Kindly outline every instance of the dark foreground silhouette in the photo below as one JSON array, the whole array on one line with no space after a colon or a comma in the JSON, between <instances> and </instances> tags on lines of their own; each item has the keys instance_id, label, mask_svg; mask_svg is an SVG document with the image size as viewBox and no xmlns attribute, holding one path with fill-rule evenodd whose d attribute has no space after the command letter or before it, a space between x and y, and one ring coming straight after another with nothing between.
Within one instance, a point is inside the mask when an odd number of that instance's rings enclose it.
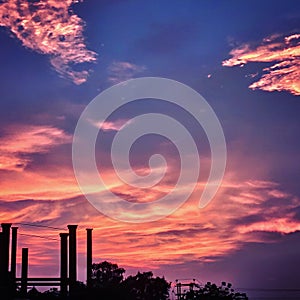
<instances>
[{"instance_id":1,"label":"dark foreground silhouette","mask_svg":"<svg viewBox=\"0 0 300 300\"><path fill-rule=\"evenodd\" d=\"M164 277L154 277L152 272L139 272L135 275L124 278L125 269L121 268L116 264L105 261L101 263L93 264L92 269L92 277L88 287L83 282L78 282L74 294L66 298L62 298L58 289L54 288L42 293L33 287L28 293L26 299L72 299L76 300L82 299L87 300L91 299L108 300L163 300L170 299L169 294L171 287L171 283L166 281ZM181 300L199 299L200 300L244 300L248 299L246 295L234 292L230 284L223 283L219 286L208 282L205 286L199 286L195 288L191 285L186 292L185 290L179 293L175 287L173 295L176 299Z\"/></svg>"}]
</instances>

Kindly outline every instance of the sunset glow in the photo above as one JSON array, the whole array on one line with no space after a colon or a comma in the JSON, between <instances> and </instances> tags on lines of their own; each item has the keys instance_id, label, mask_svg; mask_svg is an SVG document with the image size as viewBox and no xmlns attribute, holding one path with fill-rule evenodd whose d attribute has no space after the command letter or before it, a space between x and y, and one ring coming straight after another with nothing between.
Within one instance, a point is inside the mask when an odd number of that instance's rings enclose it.
<instances>
[{"instance_id":1,"label":"sunset glow","mask_svg":"<svg viewBox=\"0 0 300 300\"><path fill-rule=\"evenodd\" d=\"M299 265L300 200L299 177L300 145L299 131L300 121L300 39L299 16L300 2L248 2L152 1L5 0L0 2L0 64L1 82L0 141L0 223L8 222L19 228L17 261L18 277L21 269L21 247L29 247L29 276L59 276L60 232L67 232L67 224L78 224L78 280L86 282L86 228L93 228L93 262L111 261L126 269L128 274L150 270L172 282L178 278L195 278L201 281L232 282L236 286L250 289L298 289ZM140 77L158 77L171 79L187 86L203 96L219 120L226 143L227 164L223 179L215 197L203 208L199 208L199 201L210 176L213 152L210 144L218 138L216 132L208 136L193 114L197 113L211 125L206 106L194 106L189 93L178 93L192 108L192 113L176 104L153 98L137 99L119 107L105 121L96 115L108 111L107 104L100 103L98 111L93 111L84 126L98 130L94 151L87 152L94 155L96 172L105 183L105 188L93 179L88 186L82 187L74 170L74 147L78 121L90 102L115 84L127 86L123 81ZM133 118L150 114L166 115L177 121L189 132L189 136L176 140L151 131L133 141L128 160L119 160L126 182L115 168L112 152L114 138L130 129L144 128ZM190 163L183 184L169 203L159 206L154 202L176 190L184 158ZM101 204L108 204L115 214L113 219L97 210L83 194L99 195ZM109 191L130 205L147 204L133 212L124 210L123 203L113 202ZM178 140L185 146L190 138L196 143L183 154L176 146ZM180 202L188 189L192 193L171 215L168 210ZM200 172L196 181L188 179L198 166L195 157L200 159ZM151 222L144 222L140 218L156 214L162 217ZM79 160L84 166L90 159L83 150ZM82 175L86 180L96 176L83 168ZM89 149L84 138L90 135L88 129L79 143ZM109 103L114 104L125 96L117 94ZM134 223L119 221L127 216L138 221ZM163 177L151 186L151 179ZM142 189L138 184L140 179L145 179ZM169 90L162 89L163 96L169 95ZM116 157L123 157L119 146ZM152 125L161 125L151 117ZM218 178L213 177L211 185L216 184ZM152 164L157 157L161 164ZM177 138L177 128L171 130ZM194 158L193 147L198 151Z\"/></svg>"}]
</instances>

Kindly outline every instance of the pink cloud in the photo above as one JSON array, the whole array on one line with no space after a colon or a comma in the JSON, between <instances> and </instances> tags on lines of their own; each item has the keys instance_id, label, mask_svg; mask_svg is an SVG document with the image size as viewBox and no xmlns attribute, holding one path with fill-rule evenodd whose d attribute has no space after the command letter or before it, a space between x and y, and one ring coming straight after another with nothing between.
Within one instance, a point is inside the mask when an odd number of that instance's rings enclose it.
<instances>
[{"instance_id":1,"label":"pink cloud","mask_svg":"<svg viewBox=\"0 0 300 300\"><path fill-rule=\"evenodd\" d=\"M22 126L9 130L3 137L6 151L10 153L18 149L22 151L47 151L47 164L36 171L26 167L22 172L11 171L0 173L0 200L0 218L2 222L22 223L27 222L62 228L62 231L67 231L66 224L78 223L79 279L84 280L86 228L93 227L94 261L110 260L124 267L133 267L157 269L163 264L189 263L194 260L201 261L214 261L218 257L225 256L241 248L243 244L256 241L269 243L255 232L259 231L286 234L299 230L299 221L291 212L300 205L300 199L285 192L278 183L268 180L264 172L260 175L256 164L235 154L234 158L236 164L227 173L216 197L206 208L198 210L198 201L206 181L200 181L189 200L170 216L156 222L141 224L129 224L112 220L95 210L84 198L78 188L72 170L68 151L59 152L59 145L70 138L57 139L54 137L64 137L65 133L58 128L38 127L26 128ZM30 276L55 276L59 271L59 240L58 231L45 228L28 227L19 225L21 234L41 235L43 239L33 236L19 236L19 245L24 247L29 246L30 264ZM150 203L170 191L178 174L172 160L165 179L152 189L135 189L116 179L116 174L109 168L105 168L103 174L109 188L117 194L122 194L125 200L133 202L146 202ZM134 169L138 174L147 174L148 170L147 166ZM52 151L54 159L53 165L49 163ZM110 201L110 197L103 197L100 201ZM265 162L261 167L266 168ZM49 242L43 238L50 238ZM16 144L12 143L15 138ZM37 138L33 132L37 133Z\"/></svg>"},{"instance_id":2,"label":"pink cloud","mask_svg":"<svg viewBox=\"0 0 300 300\"><path fill-rule=\"evenodd\" d=\"M260 222L253 224L249 226L241 226L239 229L241 233L246 233L256 231L274 232L278 232L283 234L287 234L295 232L300 230L300 222L292 221L288 218L281 218L277 219L272 219L265 222Z\"/></svg>"},{"instance_id":3,"label":"pink cloud","mask_svg":"<svg viewBox=\"0 0 300 300\"><path fill-rule=\"evenodd\" d=\"M119 131L124 125L127 126L133 123L133 120L129 119L130 120L122 119L117 119L119 120L111 121L96 121L90 120L91 124L100 129L101 127L101 130L106 132L109 131Z\"/></svg>"},{"instance_id":4,"label":"pink cloud","mask_svg":"<svg viewBox=\"0 0 300 300\"><path fill-rule=\"evenodd\" d=\"M116 84L120 82L128 80L134 77L139 73L143 72L147 68L144 66L139 66L135 64L129 62L123 61L114 61L108 68L109 78L108 76L108 81L114 84Z\"/></svg>"},{"instance_id":5,"label":"pink cloud","mask_svg":"<svg viewBox=\"0 0 300 300\"><path fill-rule=\"evenodd\" d=\"M7 170L12 170L19 171L23 170L30 161L28 154L40 153L44 153L54 146L71 142L71 136L67 134L62 130L57 128L48 126L26 125L19 124L8 127L4 130L2 139L0 137L0 169Z\"/></svg>"},{"instance_id":6,"label":"pink cloud","mask_svg":"<svg viewBox=\"0 0 300 300\"><path fill-rule=\"evenodd\" d=\"M223 66L231 67L234 66L242 66L251 62L261 62L274 63L270 66L263 69L264 72L261 78L257 81L252 83L248 88L255 89L259 89L267 91L287 91L294 95L300 95L300 34L294 34L285 37L274 35L262 41L261 45L252 48L249 44L245 44L235 49L230 52L231 58L227 60L223 61Z\"/></svg>"},{"instance_id":7,"label":"pink cloud","mask_svg":"<svg viewBox=\"0 0 300 300\"><path fill-rule=\"evenodd\" d=\"M44 0L35 2L12 0L8 0L0 4L0 26L8 27L15 36L22 42L23 46L43 54L50 55L50 61L52 65L59 74L72 80L76 84L80 84L86 81L89 74L89 70L75 71L72 66L96 61L96 53L87 49L85 43L83 35L84 25L84 21L76 15L70 12L70 6L79 1L73 0L67 0L63 1L57 0Z\"/></svg>"},{"instance_id":8,"label":"pink cloud","mask_svg":"<svg viewBox=\"0 0 300 300\"><path fill-rule=\"evenodd\" d=\"M270 192L274 190L280 191L280 186L272 181L268 185L263 181L256 180L252 182L225 182L218 196L209 206L202 210L197 209L198 196L195 192L190 200L169 217L150 224L131 224L114 221L100 214L81 197L51 201L45 200L36 200L29 202L18 201L14 204L14 211L9 210L8 202L1 211L1 219L6 221L19 222L34 222L38 219L43 221L43 224L63 228L69 223L79 223L78 238L79 261L85 257L85 227L94 227L94 261L107 260L113 261L123 266L128 266L144 268L158 268L160 264L164 264L180 262L184 263L194 259L203 261L207 259L213 261L216 257L226 255L240 248L243 242L259 241L264 242L260 237L250 234L257 231L274 232L285 234L297 231L300 227L300 222L293 218L293 214L287 212L299 205L299 199L291 201L289 197L282 199L282 207L268 202ZM32 261L33 266L38 266L41 262L40 257L44 255L44 259L52 257L53 261L47 263L53 269L57 262L52 256L57 252L58 242L48 254L36 237L20 237L20 243L30 243L29 247L31 252L35 254ZM37 234L52 238L58 238L58 233L48 229L22 228L22 233ZM144 191L153 196L159 196L160 190L156 192ZM119 189L125 194L131 191L124 189L120 185ZM244 201L245 196L253 201ZM145 196L141 193L134 196L141 197ZM156 200L149 197L148 201ZM34 271L39 272L38 268Z\"/></svg>"}]
</instances>

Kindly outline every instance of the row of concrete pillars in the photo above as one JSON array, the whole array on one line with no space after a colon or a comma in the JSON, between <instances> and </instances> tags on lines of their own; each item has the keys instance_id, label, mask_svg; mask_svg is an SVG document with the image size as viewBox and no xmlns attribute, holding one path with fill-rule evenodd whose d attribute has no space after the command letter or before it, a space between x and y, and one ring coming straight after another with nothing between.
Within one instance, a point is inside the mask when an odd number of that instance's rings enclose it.
<instances>
[{"instance_id":1,"label":"row of concrete pillars","mask_svg":"<svg viewBox=\"0 0 300 300\"><path fill-rule=\"evenodd\" d=\"M60 278L58 279L62 295L67 295L69 286L69 293L72 294L76 288L77 276L77 225L68 225L68 233L60 233ZM0 286L4 287L8 286L10 281L15 283L19 281L16 275L17 240L17 227L11 227L12 224L8 223L1 223L2 231L0 234ZM28 278L28 248L22 248L22 258L21 279L20 278L22 295L27 293L28 281L45 281L43 285L47 285L47 279L49 282L55 278L36 278L32 279ZM87 231L86 265L87 273L86 275L87 279L87 286L91 287L92 265L92 229L88 228ZM10 229L12 229L11 242L11 258L10 255ZM11 264L9 273L9 259ZM48 286L52 286L50 282Z\"/></svg>"}]
</instances>

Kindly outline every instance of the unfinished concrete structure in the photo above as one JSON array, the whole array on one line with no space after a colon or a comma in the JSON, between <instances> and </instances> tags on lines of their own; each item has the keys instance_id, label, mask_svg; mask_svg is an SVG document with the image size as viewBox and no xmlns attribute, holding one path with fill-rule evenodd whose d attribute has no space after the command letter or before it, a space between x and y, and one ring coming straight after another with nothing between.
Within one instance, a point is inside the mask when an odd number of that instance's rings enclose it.
<instances>
[{"instance_id":1,"label":"unfinished concrete structure","mask_svg":"<svg viewBox=\"0 0 300 300\"><path fill-rule=\"evenodd\" d=\"M0 292L8 292L9 283L13 282L19 287L21 292L25 297L28 287L35 286L59 286L61 291L62 296L72 295L76 289L77 275L77 225L68 225L68 232L60 233L60 277L58 278L51 277L47 278L28 278L28 263L30 255L28 248L22 248L22 256L21 277L16 277L17 253L17 237L18 227L11 227L12 223L1 223L2 231L0 234ZM87 228L87 245L86 249L87 275L86 281L88 286L91 286L92 266L92 228ZM10 238L11 240L11 252L10 249Z\"/></svg>"}]
</instances>

